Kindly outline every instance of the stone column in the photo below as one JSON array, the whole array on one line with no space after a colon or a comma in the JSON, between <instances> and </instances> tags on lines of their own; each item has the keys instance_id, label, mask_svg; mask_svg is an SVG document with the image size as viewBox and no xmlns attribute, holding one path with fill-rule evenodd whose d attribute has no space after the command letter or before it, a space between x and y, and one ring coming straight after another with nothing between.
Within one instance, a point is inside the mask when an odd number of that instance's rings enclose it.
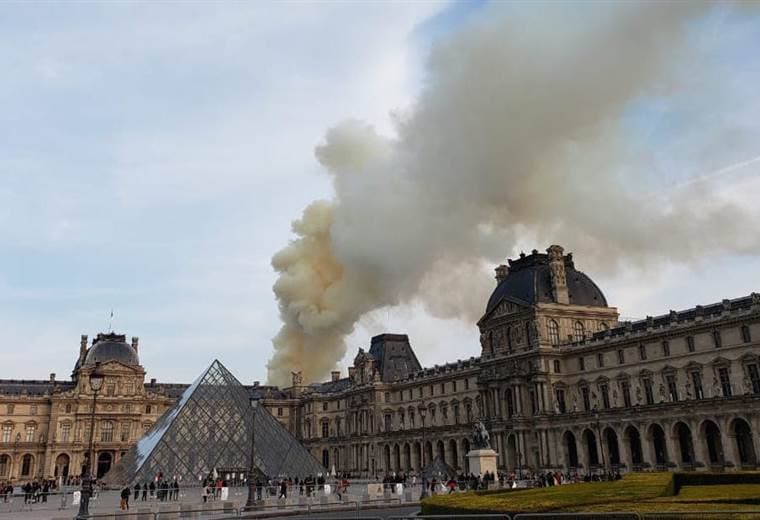
<instances>
[{"instance_id":1,"label":"stone column","mask_svg":"<svg viewBox=\"0 0 760 520\"><path fill-rule=\"evenodd\" d=\"M672 429L672 425L667 425L667 427L664 426L663 429L665 429L665 436L667 455L667 461L672 462L677 464L680 459L680 452L676 437L673 434Z\"/></svg>"},{"instance_id":2,"label":"stone column","mask_svg":"<svg viewBox=\"0 0 760 520\"><path fill-rule=\"evenodd\" d=\"M656 455L654 450L653 441L645 429L640 436L642 448L642 455L643 461L650 464L653 469L656 465Z\"/></svg>"},{"instance_id":3,"label":"stone column","mask_svg":"<svg viewBox=\"0 0 760 520\"><path fill-rule=\"evenodd\" d=\"M618 450L620 454L621 463L625 464L626 471L632 471L633 467L632 457L631 452L631 445L630 440L625 433L625 429L621 432L616 432L618 437Z\"/></svg>"}]
</instances>

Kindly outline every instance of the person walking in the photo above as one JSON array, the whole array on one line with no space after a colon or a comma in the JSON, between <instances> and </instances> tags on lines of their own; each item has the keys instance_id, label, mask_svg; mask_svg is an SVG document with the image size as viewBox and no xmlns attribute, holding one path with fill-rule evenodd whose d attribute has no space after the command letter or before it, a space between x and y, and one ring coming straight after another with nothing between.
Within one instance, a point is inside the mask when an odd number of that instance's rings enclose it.
<instances>
[{"instance_id":1,"label":"person walking","mask_svg":"<svg viewBox=\"0 0 760 520\"><path fill-rule=\"evenodd\" d=\"M142 501L146 501L147 499L148 487L147 483L143 483L142 490Z\"/></svg>"},{"instance_id":2,"label":"person walking","mask_svg":"<svg viewBox=\"0 0 760 520\"><path fill-rule=\"evenodd\" d=\"M131 492L130 488L128 487L123 488L120 495L121 499L120 504L120 510L129 510L129 500Z\"/></svg>"},{"instance_id":3,"label":"person walking","mask_svg":"<svg viewBox=\"0 0 760 520\"><path fill-rule=\"evenodd\" d=\"M284 479L281 481L279 498L283 498L287 499L287 481Z\"/></svg>"},{"instance_id":4,"label":"person walking","mask_svg":"<svg viewBox=\"0 0 760 520\"><path fill-rule=\"evenodd\" d=\"M134 487L134 501L137 502L139 497L140 489L141 489L139 483L136 483Z\"/></svg>"}]
</instances>

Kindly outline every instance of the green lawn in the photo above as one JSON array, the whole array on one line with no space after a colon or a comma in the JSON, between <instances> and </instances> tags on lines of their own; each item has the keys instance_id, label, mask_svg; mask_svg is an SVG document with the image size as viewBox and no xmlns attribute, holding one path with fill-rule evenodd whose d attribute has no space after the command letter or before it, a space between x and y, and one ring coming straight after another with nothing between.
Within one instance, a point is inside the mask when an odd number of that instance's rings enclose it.
<instances>
[{"instance_id":1,"label":"green lawn","mask_svg":"<svg viewBox=\"0 0 760 520\"><path fill-rule=\"evenodd\" d=\"M501 492L471 492L431 497L422 501L422 509L425 514L448 513L492 513L545 512L549 511L564 512L592 511L599 512L626 511L648 512L681 511L704 511L733 510L760 511L760 484L743 484L691 486L682 487L678 494L674 494L673 473L635 473L625 476L622 480L611 482L594 482L525 490L509 490Z\"/></svg>"}]
</instances>

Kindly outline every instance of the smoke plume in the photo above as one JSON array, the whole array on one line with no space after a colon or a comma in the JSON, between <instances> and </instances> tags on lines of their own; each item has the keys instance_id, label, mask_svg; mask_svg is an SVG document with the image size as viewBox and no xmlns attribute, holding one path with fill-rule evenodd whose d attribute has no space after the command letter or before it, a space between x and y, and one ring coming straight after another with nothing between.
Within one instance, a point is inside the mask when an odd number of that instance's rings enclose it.
<instances>
[{"instance_id":1,"label":"smoke plume","mask_svg":"<svg viewBox=\"0 0 760 520\"><path fill-rule=\"evenodd\" d=\"M712 9L697 2L656 3L625 3L566 8L559 4L543 4L538 10L523 5L495 6L432 51L428 63L426 82L413 108L396 119L396 137L383 137L365 123L350 120L330 129L315 155L334 179L335 199L311 204L292 228L296 238L272 259L279 277L274 287L283 321L268 368L270 383L289 384L291 370L302 370L306 381L322 379L346 353L344 339L364 315L376 309L417 299L435 316L477 319L493 281L484 272L484 264L495 264L528 236L538 247L558 242L583 255L585 268L612 268L621 264L643 265L676 257L687 262L709 252L741 251L756 254L760 245L747 209L692 184L687 189L655 197L646 189L652 164L635 135L640 130L624 123L633 106L651 99L723 103L716 70L703 55L710 42L695 46L692 35ZM701 152L720 149L730 127L718 125L697 136ZM685 128L704 122L686 108L678 113Z\"/></svg>"}]
</instances>

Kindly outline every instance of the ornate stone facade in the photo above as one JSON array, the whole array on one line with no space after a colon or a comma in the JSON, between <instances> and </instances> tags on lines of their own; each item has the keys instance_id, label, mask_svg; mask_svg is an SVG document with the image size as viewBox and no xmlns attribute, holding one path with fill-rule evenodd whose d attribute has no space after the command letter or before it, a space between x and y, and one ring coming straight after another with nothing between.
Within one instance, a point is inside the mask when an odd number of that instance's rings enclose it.
<instances>
[{"instance_id":1,"label":"ornate stone facade","mask_svg":"<svg viewBox=\"0 0 760 520\"><path fill-rule=\"evenodd\" d=\"M570 469L582 472L616 469L627 471L662 468L731 470L758 466L760 419L760 295L756 294L633 322L619 322L617 309L609 306L602 292L587 275L575 269L572 255L553 245L545 254L533 251L496 268L497 285L479 322L481 356L425 368L420 365L406 335L384 334L374 337L368 351L360 349L346 378L334 371L330 382L304 385L300 372L293 374L293 386L283 389L255 384L248 391L301 440L328 469L366 475L418 470L439 455L452 466L468 473L467 455L473 423L481 419L487 426L501 471ZM86 382L90 369L85 337L72 381L0 381L0 424L11 428L0 432L0 478L26 479L28 475L50 476L63 472L62 460L79 469L83 460L92 395ZM95 451L115 461L187 386L143 384L144 369L122 355L103 363L114 391L98 398ZM26 475L23 470L26 456L33 457ZM130 424L122 441L122 424Z\"/></svg>"},{"instance_id":2,"label":"ornate stone facade","mask_svg":"<svg viewBox=\"0 0 760 520\"><path fill-rule=\"evenodd\" d=\"M663 468L730 470L758 466L760 419L760 294L630 322L619 322L617 309L608 306L603 294L590 278L576 269L571 255L554 245L544 255L535 251L496 268L497 286L479 323L482 356L421 369L405 336L385 334L374 338L369 352L359 351L347 379L333 373L333 381L278 392L287 399L265 399L271 410L287 409L287 423L328 468L362 474L417 470L438 454L450 465L468 472L466 454L470 449L469 435L474 421L481 418L488 426L501 471L568 469L584 472L616 469L623 471ZM385 359L392 347L402 370L395 370L392 378L386 377Z\"/></svg>"},{"instance_id":3,"label":"ornate stone facade","mask_svg":"<svg viewBox=\"0 0 760 520\"><path fill-rule=\"evenodd\" d=\"M81 336L80 351L70 381L56 379L55 374L50 374L49 380L0 380L0 481L22 482L40 478L79 476L87 454L93 396L87 379L98 361L105 377L103 386L97 397L95 414L94 457L98 475L104 474L174 401L187 385L160 385L153 380L146 384L144 368L138 362L138 338L132 338L131 344L126 343L126 337L114 334L98 334L89 349L87 336Z\"/></svg>"}]
</instances>

